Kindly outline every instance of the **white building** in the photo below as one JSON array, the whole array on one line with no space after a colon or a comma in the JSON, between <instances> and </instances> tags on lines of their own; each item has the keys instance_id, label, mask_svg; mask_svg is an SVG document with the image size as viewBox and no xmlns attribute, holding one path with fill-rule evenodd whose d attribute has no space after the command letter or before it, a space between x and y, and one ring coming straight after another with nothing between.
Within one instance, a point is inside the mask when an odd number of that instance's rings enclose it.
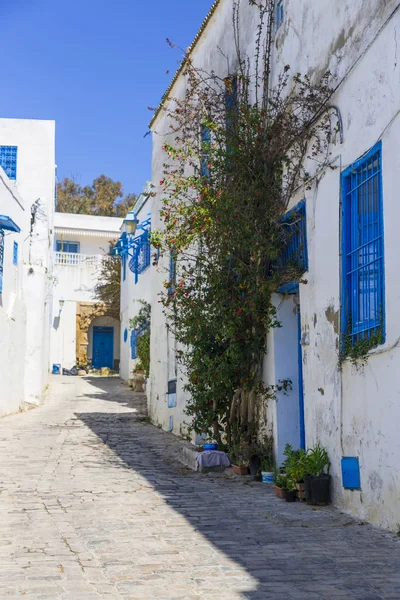
<instances>
[{"instance_id":1,"label":"white building","mask_svg":"<svg viewBox=\"0 0 400 600\"><path fill-rule=\"evenodd\" d=\"M94 297L94 287L99 280L102 261L109 253L110 247L119 236L122 219L118 218L77 214L55 213L54 230L54 266L53 315L51 333L51 367L55 364L67 369L77 364L87 364L96 368L107 367L118 370L120 353L120 324L118 320L104 314L102 307Z\"/></svg>"},{"instance_id":2,"label":"white building","mask_svg":"<svg viewBox=\"0 0 400 600\"><path fill-rule=\"evenodd\" d=\"M151 208L152 202L151 185L148 185L144 191L138 198L128 217L133 216L138 222L134 236L129 236L125 223L121 227L122 239L130 239L131 246L129 252L121 255L121 350L120 375L123 380L127 381L132 378L132 372L136 362L135 337L136 333L131 326L131 320L136 316L143 305L142 302L151 303L151 278L154 270L152 253L149 245L141 243L151 226ZM135 260L138 252L143 260Z\"/></svg>"},{"instance_id":3,"label":"white building","mask_svg":"<svg viewBox=\"0 0 400 600\"><path fill-rule=\"evenodd\" d=\"M52 236L55 190L55 121L12 119L0 119L0 203L0 214L11 218L17 226L17 230L11 231L6 219L0 227L0 275L1 279L0 304L1 339L0 344L0 415L14 412L26 402L37 404L42 398L47 382L49 351L50 301L52 282Z\"/></svg>"},{"instance_id":4,"label":"white building","mask_svg":"<svg viewBox=\"0 0 400 600\"><path fill-rule=\"evenodd\" d=\"M333 499L335 504L361 518L394 529L400 521L400 442L396 427L400 419L400 319L397 307L400 299L400 280L396 271L400 245L397 226L400 216L396 179L400 166L400 154L397 149L400 136L400 81L397 42L400 32L400 12L397 0L347 0L337 3L326 0L278 0L276 6L279 17L273 46L274 64L271 78L274 83L285 65L316 80L329 69L333 75L335 91L331 102L341 116L341 138L333 149L333 165L311 189L299 189L289 209L305 202L308 259L307 284L298 286L291 297L276 296L282 328L270 332L268 340L269 353L265 360L265 379L269 385L288 378L294 382L289 398L279 398L270 407L277 461L281 461L285 443L290 442L296 447L313 445L318 439L327 449L332 463ZM167 392L174 360L166 325L157 299L168 265L165 257L164 271L153 277L150 415L168 430L173 417L173 431L179 435L183 427L185 399L178 385L177 407L168 407ZM233 0L216 0L190 50L191 57L196 65L225 77L237 68L235 49L227 29L231 27ZM357 371L347 360L339 369L338 356L345 324L353 322L351 334L356 340L361 332L383 330L383 342L370 351L366 368ZM164 108L170 96L183 96L185 89L185 74L180 68L152 121L153 141L153 181L158 194L164 158L162 147L169 126ZM241 47L251 58L258 12L241 3ZM160 197L157 193L153 209L153 228L159 228ZM362 196L370 201L356 205ZM345 257L358 256L356 263Z\"/></svg>"}]
</instances>

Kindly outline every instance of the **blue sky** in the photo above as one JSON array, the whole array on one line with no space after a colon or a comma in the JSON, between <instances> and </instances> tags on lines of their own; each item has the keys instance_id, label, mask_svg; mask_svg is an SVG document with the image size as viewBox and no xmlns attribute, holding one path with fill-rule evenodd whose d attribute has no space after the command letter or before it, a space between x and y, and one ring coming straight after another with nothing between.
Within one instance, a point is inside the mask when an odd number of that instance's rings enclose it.
<instances>
[{"instance_id":1,"label":"blue sky","mask_svg":"<svg viewBox=\"0 0 400 600\"><path fill-rule=\"evenodd\" d=\"M127 192L140 192L151 174L151 136L144 138L151 115L147 107L156 107L177 68L181 53L168 47L165 41L167 36L180 47L188 47L214 0L74 0L15 0L0 3L1 74L0 117L56 119L56 156L59 177L73 176L84 185L101 173L121 181Z\"/></svg>"}]
</instances>

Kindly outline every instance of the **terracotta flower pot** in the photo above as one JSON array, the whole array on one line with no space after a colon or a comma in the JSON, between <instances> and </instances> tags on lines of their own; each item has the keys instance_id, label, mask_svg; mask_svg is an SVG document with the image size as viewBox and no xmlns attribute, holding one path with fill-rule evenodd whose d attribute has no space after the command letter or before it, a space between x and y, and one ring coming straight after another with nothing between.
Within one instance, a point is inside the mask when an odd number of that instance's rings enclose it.
<instances>
[{"instance_id":1,"label":"terracotta flower pot","mask_svg":"<svg viewBox=\"0 0 400 600\"><path fill-rule=\"evenodd\" d=\"M280 488L276 486L274 486L274 490L277 497L284 498L284 488Z\"/></svg>"},{"instance_id":2,"label":"terracotta flower pot","mask_svg":"<svg viewBox=\"0 0 400 600\"><path fill-rule=\"evenodd\" d=\"M234 473L241 476L246 475L248 474L249 470L248 465L244 465L240 466L232 464L232 469Z\"/></svg>"}]
</instances>

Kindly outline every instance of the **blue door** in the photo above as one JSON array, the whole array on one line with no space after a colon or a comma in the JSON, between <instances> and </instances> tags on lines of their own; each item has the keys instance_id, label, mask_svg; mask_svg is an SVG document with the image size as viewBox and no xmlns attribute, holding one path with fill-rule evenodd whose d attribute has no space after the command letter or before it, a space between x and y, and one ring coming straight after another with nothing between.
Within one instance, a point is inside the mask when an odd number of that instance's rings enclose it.
<instances>
[{"instance_id":1,"label":"blue door","mask_svg":"<svg viewBox=\"0 0 400 600\"><path fill-rule=\"evenodd\" d=\"M305 429L304 396L303 383L303 361L301 339L301 320L300 305L298 308L298 366L299 392L299 405L300 427L300 448L304 449L306 448Z\"/></svg>"},{"instance_id":2,"label":"blue door","mask_svg":"<svg viewBox=\"0 0 400 600\"><path fill-rule=\"evenodd\" d=\"M93 348L92 367L98 369L104 367L108 367L113 370L114 360L113 348L114 344L114 327L107 327L95 326L93 329Z\"/></svg>"}]
</instances>

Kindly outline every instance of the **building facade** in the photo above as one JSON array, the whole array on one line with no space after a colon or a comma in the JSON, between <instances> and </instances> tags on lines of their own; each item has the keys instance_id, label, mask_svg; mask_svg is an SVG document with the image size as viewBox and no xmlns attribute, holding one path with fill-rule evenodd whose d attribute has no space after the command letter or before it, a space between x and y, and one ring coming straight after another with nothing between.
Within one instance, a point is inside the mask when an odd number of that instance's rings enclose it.
<instances>
[{"instance_id":1,"label":"building facade","mask_svg":"<svg viewBox=\"0 0 400 600\"><path fill-rule=\"evenodd\" d=\"M137 333L131 324L131 320L136 316L145 303L151 304L151 279L154 268L154 254L146 237L151 227L151 214L152 202L151 185L148 185L138 199L135 205L128 216L137 222L135 233L130 235L127 229L127 224L123 224L121 230L121 241L125 240L126 252L120 255L121 265L121 351L120 376L125 381L129 381L132 377L132 373L137 363L136 344Z\"/></svg>"},{"instance_id":2,"label":"building facade","mask_svg":"<svg viewBox=\"0 0 400 600\"><path fill-rule=\"evenodd\" d=\"M54 245L54 286L52 300L51 355L51 366L60 364L60 368L70 369L75 365L88 365L96 369L104 367L118 370L120 354L120 324L118 320L105 314L103 305L97 301L94 295L94 289L101 276L101 268L104 258L109 255L110 247L118 237L122 221L120 218L76 214L55 213L54 230L55 234Z\"/></svg>"},{"instance_id":3,"label":"building facade","mask_svg":"<svg viewBox=\"0 0 400 600\"><path fill-rule=\"evenodd\" d=\"M331 149L331 164L317 180L311 174L309 185L297 189L288 209L303 210L308 261L302 282L285 295L276 294L277 315L282 327L268 334L268 352L264 362L264 379L269 386L288 378L294 383L290 394L269 402L268 418L273 427L276 460L281 464L285 443L291 443L295 447L308 447L319 441L327 448L331 460L332 492L334 504L361 518L393 529L400 520L400 474L397 459L400 455L400 443L396 434L396 424L400 416L399 344L400 334L397 305L400 298L400 286L396 271L396 260L399 250L396 229L398 210L395 180L399 167L400 156L396 149L400 131L399 106L399 68L397 42L400 25L400 9L397 1L361 0L333 3L327 0L311 3L306 0L277 0L276 7L271 85L276 85L285 65L317 82L327 71L331 71L334 91L330 101L339 133ZM168 385L175 371L174 344L157 299L168 271L168 257L163 257L157 274L153 274L150 390L149 405L152 418L177 434L185 432L185 399L178 376L176 407L168 403ZM232 35L226 35L232 21L233 0L216 1L188 53L195 65L218 74L222 79L235 72L237 61ZM171 97L184 97L186 76L182 67L176 75L151 124L153 135L153 179L156 194L153 210L153 228L163 227L159 215L161 201L159 181L163 178L164 145L169 126L166 109ZM257 12L243 2L240 7L240 41L242 49L252 62ZM346 338L354 348L361 340L375 336L376 342L363 368L358 368L349 360L340 361L341 348Z\"/></svg>"},{"instance_id":4,"label":"building facade","mask_svg":"<svg viewBox=\"0 0 400 600\"><path fill-rule=\"evenodd\" d=\"M0 228L0 311L2 338L0 345L0 354L2 390L0 396L0 415L14 412L26 402L37 405L42 399L47 383L49 355L50 303L52 279L53 220L55 196L55 121L12 119L0 119L0 213L3 219ZM11 219L15 227L6 219Z\"/></svg>"}]
</instances>

